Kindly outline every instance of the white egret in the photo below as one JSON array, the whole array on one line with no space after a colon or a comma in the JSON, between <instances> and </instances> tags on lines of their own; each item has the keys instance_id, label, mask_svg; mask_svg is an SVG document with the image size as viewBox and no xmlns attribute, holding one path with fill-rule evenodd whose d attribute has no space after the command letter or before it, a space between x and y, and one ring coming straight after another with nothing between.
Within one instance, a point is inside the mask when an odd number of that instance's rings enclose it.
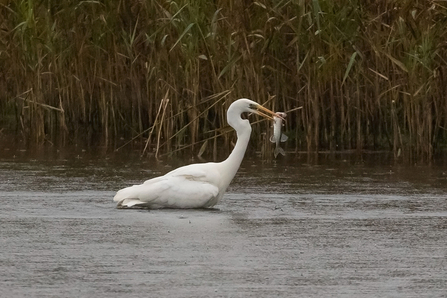
<instances>
[{"instance_id":1,"label":"white egret","mask_svg":"<svg viewBox=\"0 0 447 298\"><path fill-rule=\"evenodd\" d=\"M117 208L125 208L140 207L152 209L165 208L204 208L211 207L217 204L224 194L226 190L239 168L246 150L252 130L249 121L241 118L241 114L245 112L258 114L266 118L273 119L272 117L275 113L263 107L257 103L251 100L243 98L236 101L231 104L227 112L227 123L237 131L237 142L232 152L226 160L218 163L213 162L187 165L176 169L162 176L145 181L143 184L131 186L118 191L113 200L117 203Z\"/></svg>"}]
</instances>

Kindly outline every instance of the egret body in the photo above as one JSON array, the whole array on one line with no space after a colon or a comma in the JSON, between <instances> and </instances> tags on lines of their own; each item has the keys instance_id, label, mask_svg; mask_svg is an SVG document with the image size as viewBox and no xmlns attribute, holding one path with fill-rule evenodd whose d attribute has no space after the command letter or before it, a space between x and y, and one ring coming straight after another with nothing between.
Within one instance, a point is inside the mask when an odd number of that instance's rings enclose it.
<instances>
[{"instance_id":1,"label":"egret body","mask_svg":"<svg viewBox=\"0 0 447 298\"><path fill-rule=\"evenodd\" d=\"M232 103L227 111L227 123L237 131L237 141L233 150L227 159L218 163L211 162L207 163L192 164L178 168L162 176L145 181L143 184L131 186L118 191L113 200L117 203L117 208L125 208L140 207L152 209L165 208L204 208L211 207L217 204L224 194L226 190L239 168L245 154L252 130L249 121L241 118L241 114L245 112L254 113L270 119L275 113L263 107L257 103L251 100L243 98Z\"/></svg>"}]
</instances>

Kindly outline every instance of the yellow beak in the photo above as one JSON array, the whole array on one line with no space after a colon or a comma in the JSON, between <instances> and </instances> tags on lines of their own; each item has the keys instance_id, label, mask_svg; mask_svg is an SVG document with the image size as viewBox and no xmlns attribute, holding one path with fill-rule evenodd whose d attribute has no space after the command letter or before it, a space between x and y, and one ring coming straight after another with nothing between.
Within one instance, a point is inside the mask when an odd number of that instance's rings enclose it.
<instances>
[{"instance_id":1,"label":"yellow beak","mask_svg":"<svg viewBox=\"0 0 447 298\"><path fill-rule=\"evenodd\" d=\"M255 107L257 108L256 114L257 114L271 120L275 120L273 118L273 116L278 117L285 121L285 119L280 115L262 106L259 105Z\"/></svg>"}]
</instances>

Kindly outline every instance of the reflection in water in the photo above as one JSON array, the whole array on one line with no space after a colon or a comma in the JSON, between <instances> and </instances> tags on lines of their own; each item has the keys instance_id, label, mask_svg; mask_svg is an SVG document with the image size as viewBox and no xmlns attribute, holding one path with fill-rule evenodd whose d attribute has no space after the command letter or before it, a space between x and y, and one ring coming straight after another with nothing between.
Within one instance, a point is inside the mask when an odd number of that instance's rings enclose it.
<instances>
[{"instance_id":1,"label":"reflection in water","mask_svg":"<svg viewBox=\"0 0 447 298\"><path fill-rule=\"evenodd\" d=\"M364 297L391 296L418 297L422 295L443 296L447 290L445 264L446 251L447 175L442 166L403 165L377 155L364 156L360 159L345 155L329 158L326 154L311 163L306 155L288 156L271 162L262 162L256 159L246 159L217 210L117 210L112 200L115 190L160 175L189 162L171 159L161 163L139 158L139 153L96 154L75 151L71 153L52 152L41 155L30 156L25 152L3 152L0 158L0 195L2 202L0 221L2 228L0 286L5 297L45 296L52 297L68 296L104 297L140 296L150 293L158 297L250 297L295 296L298 288L303 297L359 296Z\"/></svg>"},{"instance_id":2,"label":"reflection in water","mask_svg":"<svg viewBox=\"0 0 447 298\"><path fill-rule=\"evenodd\" d=\"M294 156L289 153L286 158L267 162L246 158L229 189L251 192L256 189L274 193L329 193L333 194L352 193L396 194L414 192L444 193L447 187L447 171L444 166L432 165L405 165L396 163L385 155L376 154L363 156L359 162L358 156L342 155L328 159L328 155L322 155L315 164L309 164L307 155ZM0 177L4 183L0 186L5 190L67 190L92 189L109 190L146 180L164 174L177 167L198 161L190 160L169 159L163 162L157 162L151 159L140 159L138 151L105 155L85 152L45 152L30 157L27 152L14 152L4 151L0 159Z\"/></svg>"}]
</instances>

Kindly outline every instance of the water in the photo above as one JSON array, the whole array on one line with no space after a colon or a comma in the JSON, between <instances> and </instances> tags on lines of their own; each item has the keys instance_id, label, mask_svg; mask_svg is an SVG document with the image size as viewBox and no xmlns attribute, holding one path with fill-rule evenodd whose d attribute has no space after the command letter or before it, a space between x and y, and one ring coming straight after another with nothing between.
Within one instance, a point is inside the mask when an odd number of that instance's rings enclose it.
<instances>
[{"instance_id":1,"label":"water","mask_svg":"<svg viewBox=\"0 0 447 298\"><path fill-rule=\"evenodd\" d=\"M447 289L447 174L444 166L406 166L372 156L360 160L344 156L310 162L305 158L291 155L272 163L263 163L253 159L246 159L221 203L212 210L117 210L112 200L115 190L167 172L185 161L156 162L138 159L137 154L94 155L81 152L47 154L31 157L25 152L7 152L0 160L1 233L0 276L1 297L293 297L446 297Z\"/></svg>"}]
</instances>

